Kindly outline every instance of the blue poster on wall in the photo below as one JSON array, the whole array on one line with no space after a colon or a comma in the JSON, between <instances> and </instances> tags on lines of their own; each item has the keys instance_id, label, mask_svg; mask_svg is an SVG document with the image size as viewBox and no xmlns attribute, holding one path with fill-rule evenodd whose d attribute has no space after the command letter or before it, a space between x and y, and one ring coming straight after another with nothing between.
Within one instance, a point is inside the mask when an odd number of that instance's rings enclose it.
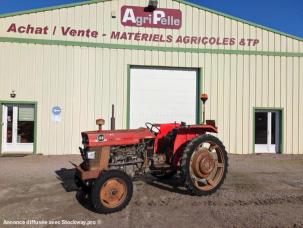
<instances>
[{"instance_id":1,"label":"blue poster on wall","mask_svg":"<svg viewBox=\"0 0 303 228\"><path fill-rule=\"evenodd\" d=\"M62 111L61 107L57 106L54 106L52 109L52 120L55 122L61 122L61 115Z\"/></svg>"}]
</instances>

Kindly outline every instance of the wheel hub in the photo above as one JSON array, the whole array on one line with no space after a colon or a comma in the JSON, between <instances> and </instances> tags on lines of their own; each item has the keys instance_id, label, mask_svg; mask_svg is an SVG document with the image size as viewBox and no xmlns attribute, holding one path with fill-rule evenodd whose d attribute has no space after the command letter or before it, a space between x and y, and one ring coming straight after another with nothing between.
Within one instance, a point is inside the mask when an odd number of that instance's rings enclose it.
<instances>
[{"instance_id":1,"label":"wheel hub","mask_svg":"<svg viewBox=\"0 0 303 228\"><path fill-rule=\"evenodd\" d=\"M111 189L111 196L115 196L118 192L118 190L117 189L113 189L112 191Z\"/></svg>"},{"instance_id":2,"label":"wheel hub","mask_svg":"<svg viewBox=\"0 0 303 228\"><path fill-rule=\"evenodd\" d=\"M127 194L127 190L126 185L124 181L119 179L110 179L106 182L105 182L101 189L100 194L100 198L108 207L113 208L118 206L123 203Z\"/></svg>"},{"instance_id":3,"label":"wheel hub","mask_svg":"<svg viewBox=\"0 0 303 228\"><path fill-rule=\"evenodd\" d=\"M195 153L195 154L192 161L192 169L196 177L200 178L204 178L208 177L210 173L214 170L215 166L215 161L213 157L208 150L209 149L203 148Z\"/></svg>"}]
</instances>

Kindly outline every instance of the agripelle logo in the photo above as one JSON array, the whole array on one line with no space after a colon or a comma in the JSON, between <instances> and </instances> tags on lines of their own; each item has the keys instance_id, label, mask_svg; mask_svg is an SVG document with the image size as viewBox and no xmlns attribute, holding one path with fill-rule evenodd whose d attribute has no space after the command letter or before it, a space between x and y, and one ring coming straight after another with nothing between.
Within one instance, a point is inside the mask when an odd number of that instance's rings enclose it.
<instances>
[{"instance_id":1,"label":"agripelle logo","mask_svg":"<svg viewBox=\"0 0 303 228\"><path fill-rule=\"evenodd\" d=\"M121 9L121 21L122 25L126 26L145 27L157 28L172 29L180 29L182 25L182 11L175 9L163 9L159 8L152 12L146 12L144 7L130 6L123 6Z\"/></svg>"}]
</instances>

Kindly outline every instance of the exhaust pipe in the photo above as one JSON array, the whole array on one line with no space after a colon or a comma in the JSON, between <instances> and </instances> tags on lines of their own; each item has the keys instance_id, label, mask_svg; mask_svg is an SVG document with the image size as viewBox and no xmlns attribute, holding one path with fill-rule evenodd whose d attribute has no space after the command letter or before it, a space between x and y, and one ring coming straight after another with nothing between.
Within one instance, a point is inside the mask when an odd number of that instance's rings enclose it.
<instances>
[{"instance_id":1,"label":"exhaust pipe","mask_svg":"<svg viewBox=\"0 0 303 228\"><path fill-rule=\"evenodd\" d=\"M114 110L115 112L114 108L115 110L114 105L113 103L112 105L112 110L111 125L111 130L115 130L115 115Z\"/></svg>"}]
</instances>

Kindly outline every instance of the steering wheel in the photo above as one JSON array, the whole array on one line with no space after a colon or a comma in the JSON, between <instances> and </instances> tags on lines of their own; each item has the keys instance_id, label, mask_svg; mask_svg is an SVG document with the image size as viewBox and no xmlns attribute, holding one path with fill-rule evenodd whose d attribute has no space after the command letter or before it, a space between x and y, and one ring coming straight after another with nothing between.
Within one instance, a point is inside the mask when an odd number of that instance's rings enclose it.
<instances>
[{"instance_id":1,"label":"steering wheel","mask_svg":"<svg viewBox=\"0 0 303 228\"><path fill-rule=\"evenodd\" d=\"M155 124L154 124L147 122L146 121L145 125L149 130L150 132L156 136L157 135L160 133L161 133L161 131L159 127Z\"/></svg>"}]
</instances>

